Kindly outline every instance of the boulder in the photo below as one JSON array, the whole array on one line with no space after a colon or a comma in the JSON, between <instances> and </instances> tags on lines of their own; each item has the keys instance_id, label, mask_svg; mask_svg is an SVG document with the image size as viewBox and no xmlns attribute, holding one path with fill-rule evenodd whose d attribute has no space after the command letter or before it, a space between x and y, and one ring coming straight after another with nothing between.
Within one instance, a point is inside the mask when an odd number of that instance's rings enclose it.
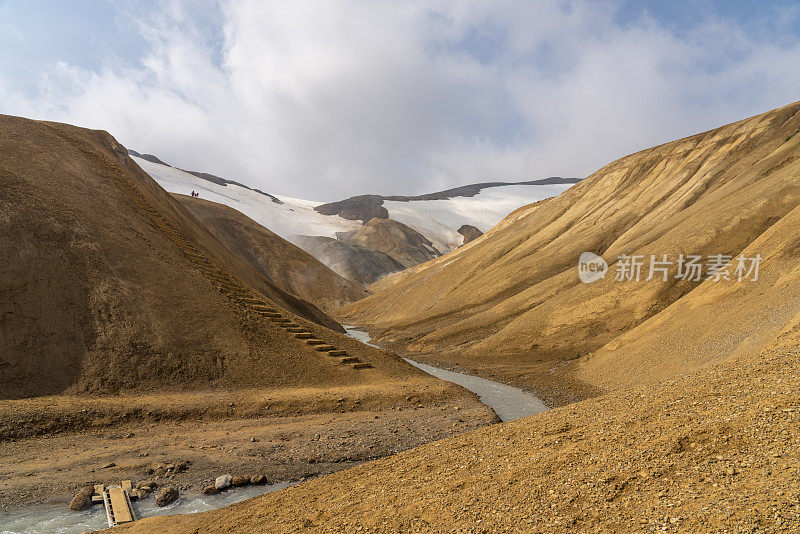
<instances>
[{"instance_id":1,"label":"boulder","mask_svg":"<svg viewBox=\"0 0 800 534\"><path fill-rule=\"evenodd\" d=\"M265 476L263 475L254 475L250 477L250 483L254 485L261 485L266 484L267 480Z\"/></svg>"},{"instance_id":2,"label":"boulder","mask_svg":"<svg viewBox=\"0 0 800 534\"><path fill-rule=\"evenodd\" d=\"M206 495L212 495L217 494L221 491L214 485L210 485L203 488L202 493Z\"/></svg>"},{"instance_id":3,"label":"boulder","mask_svg":"<svg viewBox=\"0 0 800 534\"><path fill-rule=\"evenodd\" d=\"M164 507L178 499L179 493L177 489L171 486L164 488L157 493L156 498L156 504L160 507Z\"/></svg>"},{"instance_id":4,"label":"boulder","mask_svg":"<svg viewBox=\"0 0 800 534\"><path fill-rule=\"evenodd\" d=\"M151 492L147 491L143 488L137 490L135 490L134 493L137 499L144 499L148 497L150 493Z\"/></svg>"},{"instance_id":5,"label":"boulder","mask_svg":"<svg viewBox=\"0 0 800 534\"><path fill-rule=\"evenodd\" d=\"M214 484L217 490L222 490L226 489L231 486L233 479L232 475L226 474L221 476L217 477Z\"/></svg>"},{"instance_id":6,"label":"boulder","mask_svg":"<svg viewBox=\"0 0 800 534\"><path fill-rule=\"evenodd\" d=\"M81 487L70 502L69 505L69 509L73 511L80 511L88 509L92 506L92 501L93 487Z\"/></svg>"},{"instance_id":7,"label":"boulder","mask_svg":"<svg viewBox=\"0 0 800 534\"><path fill-rule=\"evenodd\" d=\"M248 477L238 476L234 476L231 483L234 487L239 487L244 486L250 484L250 478Z\"/></svg>"},{"instance_id":8,"label":"boulder","mask_svg":"<svg viewBox=\"0 0 800 534\"><path fill-rule=\"evenodd\" d=\"M136 485L136 489L141 489L145 487L151 488L145 491L151 491L157 487L157 485L155 481L149 480L145 480L138 482Z\"/></svg>"}]
</instances>

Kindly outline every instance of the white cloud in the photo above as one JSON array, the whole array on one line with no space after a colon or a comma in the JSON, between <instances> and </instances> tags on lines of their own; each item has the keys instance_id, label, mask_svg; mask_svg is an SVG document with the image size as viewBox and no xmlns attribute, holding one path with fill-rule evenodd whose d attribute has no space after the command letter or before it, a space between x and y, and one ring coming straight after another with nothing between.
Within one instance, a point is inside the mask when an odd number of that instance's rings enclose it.
<instances>
[{"instance_id":1,"label":"white cloud","mask_svg":"<svg viewBox=\"0 0 800 534\"><path fill-rule=\"evenodd\" d=\"M490 2L444 1L273 1L233 0L201 14L216 13L221 42L207 34L209 20L201 20L192 3L173 2L137 22L148 45L137 64L107 65L95 73L60 64L43 73L39 91L33 94L0 79L0 111L107 129L130 148L151 152L184 168L210 171L274 192L327 201L361 193L421 193L475 181L585 175L624 154L797 100L800 83L800 46L794 38L771 39L763 24L754 30L711 18L678 36L648 18L619 25L615 3L546 0Z\"/></svg>"}]
</instances>

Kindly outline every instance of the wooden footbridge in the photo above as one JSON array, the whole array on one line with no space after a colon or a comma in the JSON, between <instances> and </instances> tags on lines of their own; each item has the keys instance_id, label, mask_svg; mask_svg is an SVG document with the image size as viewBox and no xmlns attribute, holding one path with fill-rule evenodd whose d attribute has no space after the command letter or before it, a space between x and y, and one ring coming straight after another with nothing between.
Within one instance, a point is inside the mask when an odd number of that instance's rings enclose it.
<instances>
[{"instance_id":1,"label":"wooden footbridge","mask_svg":"<svg viewBox=\"0 0 800 534\"><path fill-rule=\"evenodd\" d=\"M92 502L103 502L105 509L109 527L113 527L119 525L132 522L137 519L131 503L131 498L132 488L130 480L125 480L119 485L114 485L106 487L102 484L95 485L92 498Z\"/></svg>"}]
</instances>

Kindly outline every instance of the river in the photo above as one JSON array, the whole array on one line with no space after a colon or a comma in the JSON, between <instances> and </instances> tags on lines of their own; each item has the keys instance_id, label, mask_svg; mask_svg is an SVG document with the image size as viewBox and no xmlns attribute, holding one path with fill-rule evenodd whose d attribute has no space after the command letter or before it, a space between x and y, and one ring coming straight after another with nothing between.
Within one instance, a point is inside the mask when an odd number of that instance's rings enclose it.
<instances>
[{"instance_id":1,"label":"river","mask_svg":"<svg viewBox=\"0 0 800 534\"><path fill-rule=\"evenodd\" d=\"M455 383L476 394L483 403L491 408L503 422L509 421L537 414L549 410L548 406L532 393L503 383L471 375L443 369L406 358L405 361L418 368L438 378ZM356 327L343 325L348 335L364 343L377 348L382 348L371 342L371 338L367 332Z\"/></svg>"}]
</instances>

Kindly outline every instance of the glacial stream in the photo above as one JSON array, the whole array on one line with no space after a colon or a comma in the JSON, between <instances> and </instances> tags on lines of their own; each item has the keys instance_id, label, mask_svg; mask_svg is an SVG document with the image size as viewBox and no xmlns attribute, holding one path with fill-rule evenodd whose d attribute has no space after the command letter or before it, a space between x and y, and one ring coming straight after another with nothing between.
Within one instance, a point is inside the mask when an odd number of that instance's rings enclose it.
<instances>
[{"instance_id":1,"label":"glacial stream","mask_svg":"<svg viewBox=\"0 0 800 534\"><path fill-rule=\"evenodd\" d=\"M89 510L78 512L68 510L66 503L43 506L37 506L8 513L0 512L0 534L77 534L87 531L92 531L108 527L105 510L102 504L92 506ZM195 513L219 508L267 493L288 487L289 483L280 483L272 485L237 488L215 495L181 495L177 501L163 508L157 507L153 496L141 501L132 501L134 511L139 518L168 515Z\"/></svg>"},{"instance_id":2,"label":"glacial stream","mask_svg":"<svg viewBox=\"0 0 800 534\"><path fill-rule=\"evenodd\" d=\"M478 395L480 401L491 408L503 422L509 421L544 412L550 409L540 399L531 393L515 387L495 381L467 374L450 371L408 359L404 360L410 364L438 378L455 383ZM376 348L381 348L372 343L368 333L355 327L343 325L349 336Z\"/></svg>"}]
</instances>

